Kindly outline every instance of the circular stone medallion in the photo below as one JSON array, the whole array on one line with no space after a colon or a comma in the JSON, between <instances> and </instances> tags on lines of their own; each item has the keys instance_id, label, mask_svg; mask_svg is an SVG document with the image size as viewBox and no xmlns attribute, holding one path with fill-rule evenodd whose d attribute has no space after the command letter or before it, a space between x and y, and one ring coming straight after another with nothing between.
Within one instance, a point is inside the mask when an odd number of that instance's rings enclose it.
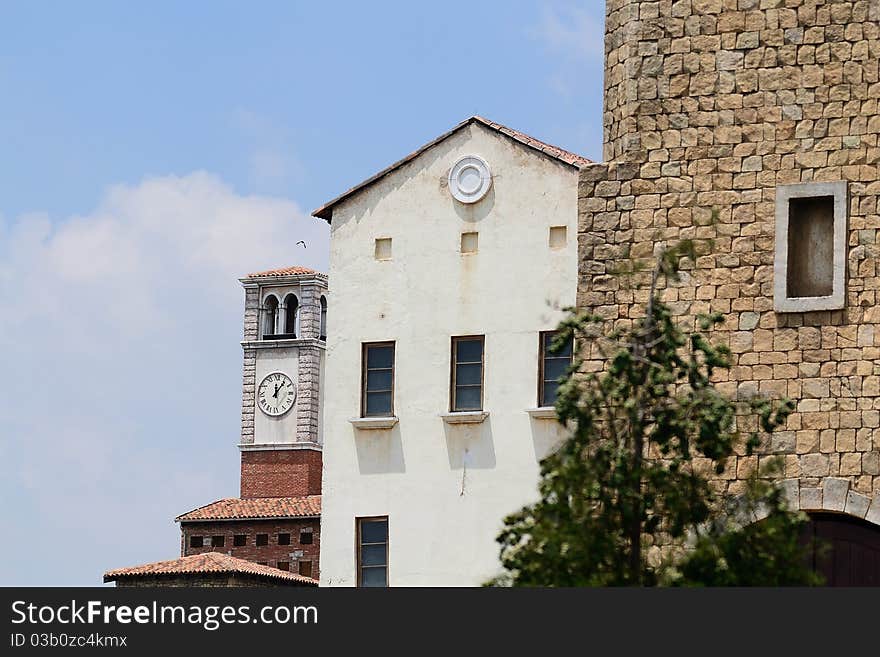
<instances>
[{"instance_id":1,"label":"circular stone medallion","mask_svg":"<svg viewBox=\"0 0 880 657\"><path fill-rule=\"evenodd\" d=\"M449 172L449 189L454 198L463 203L474 203L480 200L485 196L492 184L492 177L487 163L482 158L472 155L461 157L454 165Z\"/></svg>"}]
</instances>

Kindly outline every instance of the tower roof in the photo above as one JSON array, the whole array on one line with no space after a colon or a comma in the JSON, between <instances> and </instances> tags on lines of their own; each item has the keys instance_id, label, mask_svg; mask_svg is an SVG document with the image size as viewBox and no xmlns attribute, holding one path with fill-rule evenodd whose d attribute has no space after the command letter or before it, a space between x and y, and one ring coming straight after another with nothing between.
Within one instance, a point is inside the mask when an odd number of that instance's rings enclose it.
<instances>
[{"instance_id":1,"label":"tower roof","mask_svg":"<svg viewBox=\"0 0 880 657\"><path fill-rule=\"evenodd\" d=\"M319 517L321 512L321 495L316 495L297 497L250 498L246 499L232 498L222 499L198 508L178 516L175 520L183 522L221 520L258 519L304 517Z\"/></svg>"},{"instance_id":2,"label":"tower roof","mask_svg":"<svg viewBox=\"0 0 880 657\"><path fill-rule=\"evenodd\" d=\"M248 561L217 552L209 552L182 557L172 560L149 563L132 567L115 569L105 572L103 578L105 583L121 578L145 576L215 574L243 574L278 580L286 580L306 586L317 586L318 582L314 579L290 572Z\"/></svg>"},{"instance_id":3,"label":"tower roof","mask_svg":"<svg viewBox=\"0 0 880 657\"><path fill-rule=\"evenodd\" d=\"M312 269L300 266L290 266L281 268L247 274L246 278L282 277L298 275L323 275L323 273Z\"/></svg>"}]
</instances>

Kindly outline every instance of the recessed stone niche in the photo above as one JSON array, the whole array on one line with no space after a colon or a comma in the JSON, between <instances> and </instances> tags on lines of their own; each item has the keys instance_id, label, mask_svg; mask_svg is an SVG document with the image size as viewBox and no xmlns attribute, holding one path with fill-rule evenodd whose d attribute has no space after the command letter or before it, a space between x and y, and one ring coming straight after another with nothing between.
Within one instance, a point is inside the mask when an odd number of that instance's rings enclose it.
<instances>
[{"instance_id":1,"label":"recessed stone niche","mask_svg":"<svg viewBox=\"0 0 880 657\"><path fill-rule=\"evenodd\" d=\"M843 308L845 303L846 241L848 205L847 183L842 181L830 183L807 183L778 186L776 196L776 242L774 276L774 307L777 312L804 312L839 309Z\"/></svg>"},{"instance_id":2,"label":"recessed stone niche","mask_svg":"<svg viewBox=\"0 0 880 657\"><path fill-rule=\"evenodd\" d=\"M810 198L792 198L789 203L788 246L788 265L786 277L787 293L788 298L819 297L831 296L833 292L833 254L834 200L831 196Z\"/></svg>"}]
</instances>

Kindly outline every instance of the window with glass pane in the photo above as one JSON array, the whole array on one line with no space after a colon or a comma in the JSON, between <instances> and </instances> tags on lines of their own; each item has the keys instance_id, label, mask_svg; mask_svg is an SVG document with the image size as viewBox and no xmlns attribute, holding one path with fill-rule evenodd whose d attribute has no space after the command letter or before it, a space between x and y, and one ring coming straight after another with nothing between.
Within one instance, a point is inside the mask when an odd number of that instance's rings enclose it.
<instances>
[{"instance_id":1,"label":"window with glass pane","mask_svg":"<svg viewBox=\"0 0 880 657\"><path fill-rule=\"evenodd\" d=\"M363 354L363 378L362 417L376 416L383 417L393 415L394 352L395 346L393 342L365 344Z\"/></svg>"},{"instance_id":2,"label":"window with glass pane","mask_svg":"<svg viewBox=\"0 0 880 657\"><path fill-rule=\"evenodd\" d=\"M556 331L549 331L540 333L539 407L554 406L557 399L559 380L565 373L572 362L573 354L573 346L571 338L557 351L552 351L551 347L557 335Z\"/></svg>"},{"instance_id":3,"label":"window with glass pane","mask_svg":"<svg viewBox=\"0 0 880 657\"><path fill-rule=\"evenodd\" d=\"M388 587L388 517L378 517L376 518L361 518L357 519L358 539L358 586L365 587Z\"/></svg>"},{"instance_id":4,"label":"window with glass pane","mask_svg":"<svg viewBox=\"0 0 880 657\"><path fill-rule=\"evenodd\" d=\"M453 337L452 342L452 393L451 408L452 412L461 411L482 410L483 359L484 349L484 336L471 336L469 337Z\"/></svg>"}]
</instances>

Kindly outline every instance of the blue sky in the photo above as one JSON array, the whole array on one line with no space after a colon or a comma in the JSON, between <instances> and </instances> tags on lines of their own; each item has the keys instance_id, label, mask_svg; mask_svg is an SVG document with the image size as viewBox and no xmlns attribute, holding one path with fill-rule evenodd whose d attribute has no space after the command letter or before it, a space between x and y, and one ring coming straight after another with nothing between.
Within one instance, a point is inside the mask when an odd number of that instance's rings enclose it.
<instances>
[{"instance_id":1,"label":"blue sky","mask_svg":"<svg viewBox=\"0 0 880 657\"><path fill-rule=\"evenodd\" d=\"M597 160L601 156L602 2L351 2L105 2L55 3L22 0L0 4L0 373L0 493L6 538L0 546L0 585L94 585L106 569L178 556L179 534L173 516L214 499L237 495L242 293L237 278L250 271L292 264L327 268L327 227L307 215L311 210L475 113Z\"/></svg>"}]
</instances>

